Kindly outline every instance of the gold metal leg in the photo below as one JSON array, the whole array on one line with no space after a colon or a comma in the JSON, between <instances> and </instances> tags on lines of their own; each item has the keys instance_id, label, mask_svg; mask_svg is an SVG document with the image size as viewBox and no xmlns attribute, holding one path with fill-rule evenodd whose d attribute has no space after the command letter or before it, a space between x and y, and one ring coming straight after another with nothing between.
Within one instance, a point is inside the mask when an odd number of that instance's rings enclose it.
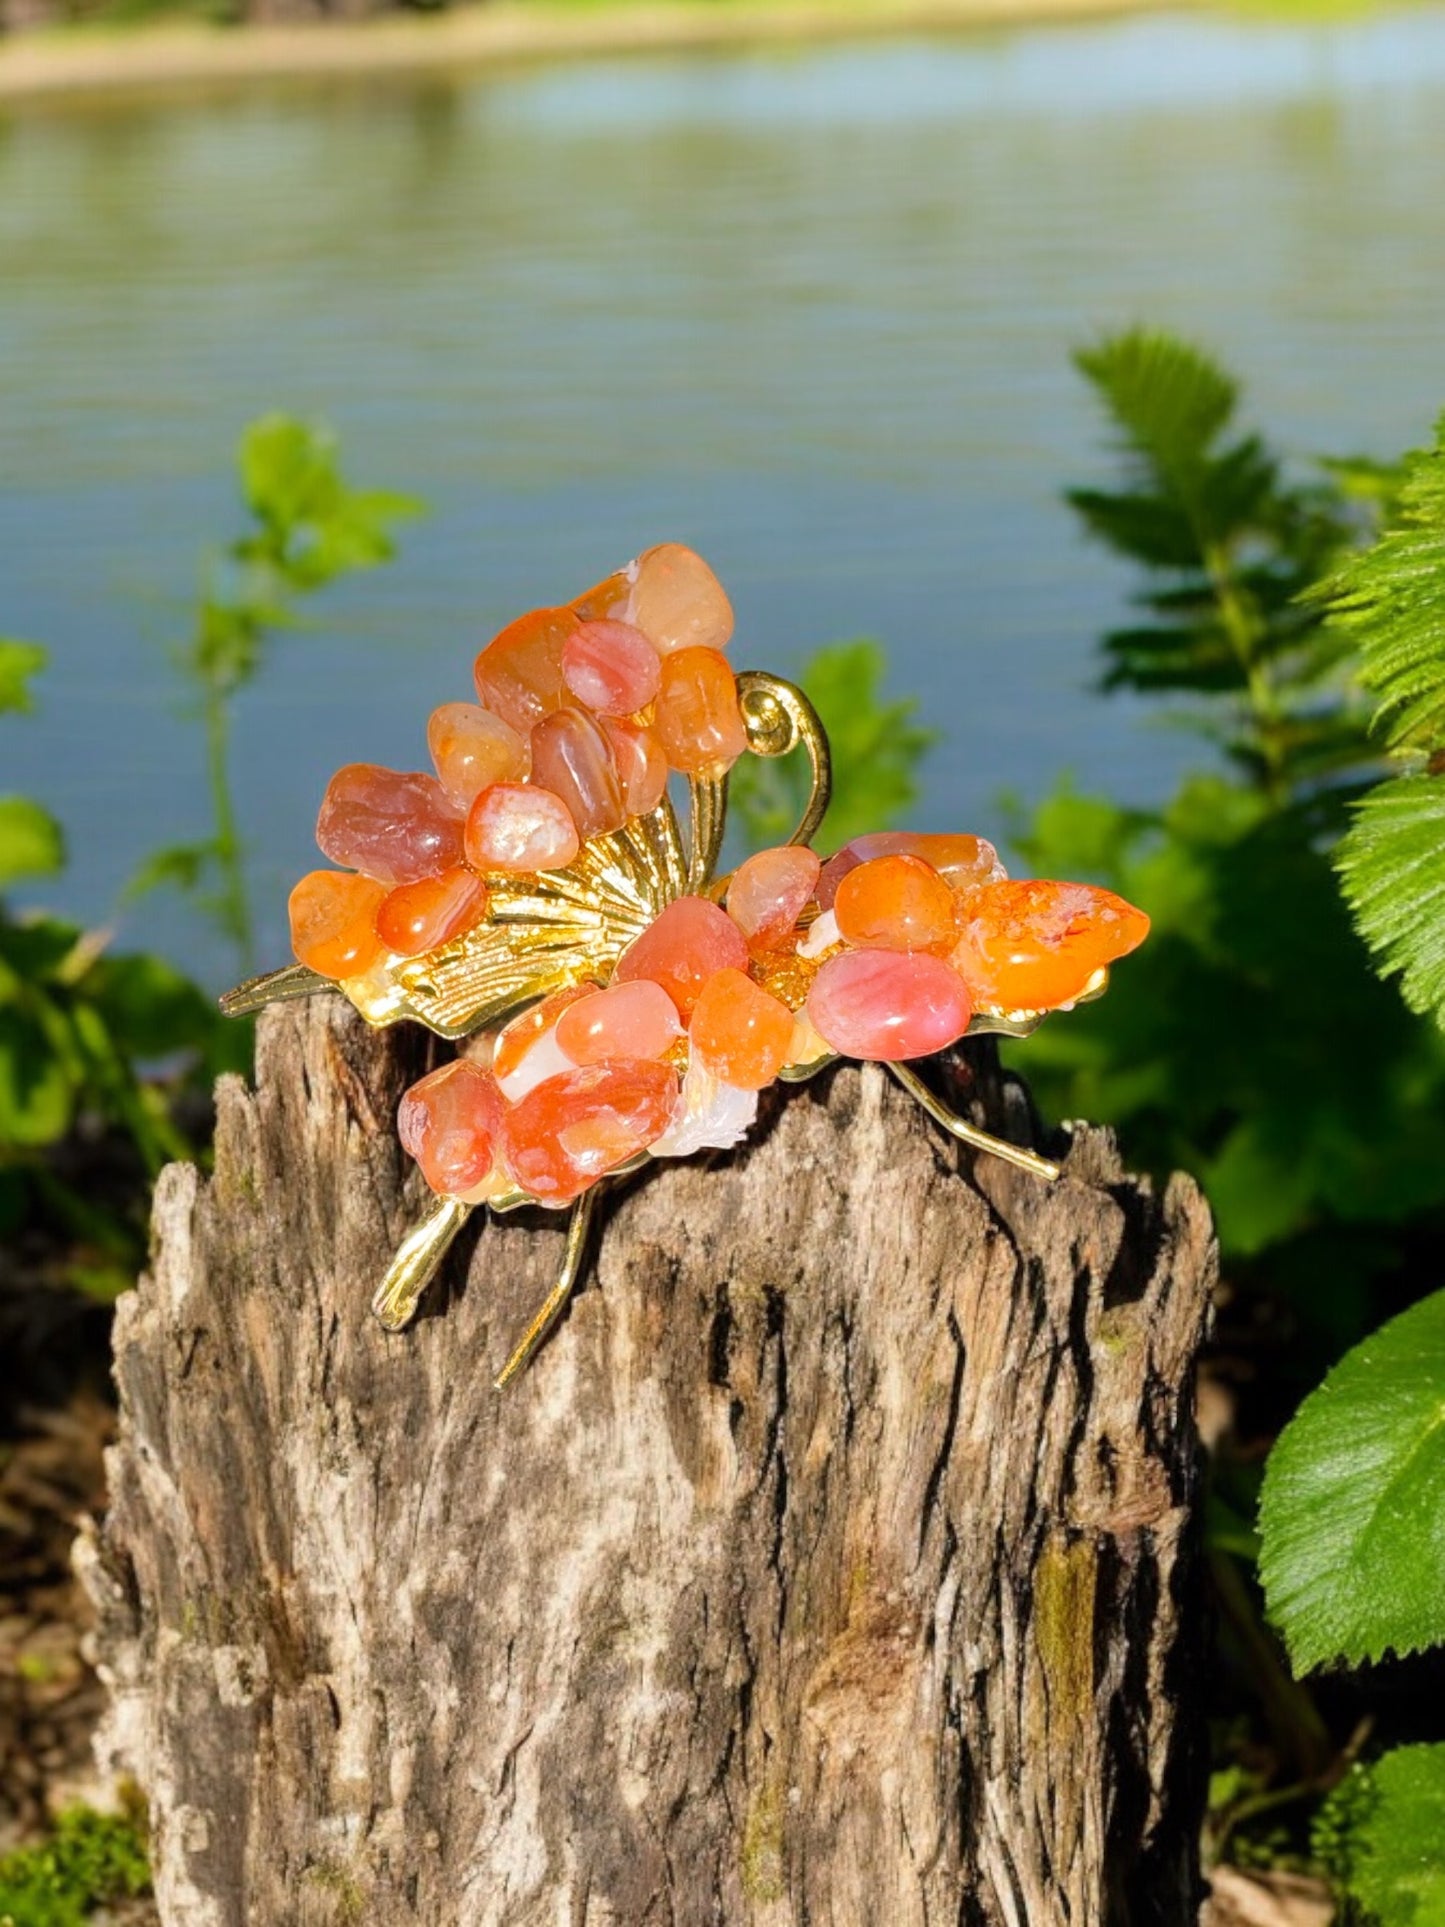
<instances>
[{"instance_id":1,"label":"gold metal leg","mask_svg":"<svg viewBox=\"0 0 1445 1927\"><path fill-rule=\"evenodd\" d=\"M454 1198L438 1197L425 1218L409 1233L398 1248L372 1300L372 1310L385 1329L394 1332L402 1330L414 1317L421 1295L435 1275L450 1246L475 1207Z\"/></svg>"},{"instance_id":2,"label":"gold metal leg","mask_svg":"<svg viewBox=\"0 0 1445 1927\"><path fill-rule=\"evenodd\" d=\"M554 1286L494 1383L498 1390L504 1389L527 1364L564 1308L580 1276L587 1240L594 1216L600 1186L595 1185L580 1196L572 1208L561 1271Z\"/></svg>"},{"instance_id":3,"label":"gold metal leg","mask_svg":"<svg viewBox=\"0 0 1445 1927\"><path fill-rule=\"evenodd\" d=\"M1061 1167L1036 1153L1010 1143L980 1129L961 1117L942 1102L907 1065L894 1062L886 1066L895 1078L940 1126L955 1138L977 1149L993 1154L1047 1181L1055 1181L1061 1176Z\"/></svg>"},{"instance_id":4,"label":"gold metal leg","mask_svg":"<svg viewBox=\"0 0 1445 1927\"><path fill-rule=\"evenodd\" d=\"M258 1011L270 1003L306 997L338 988L333 982L299 963L295 963L247 980L221 996L219 1002L222 1013L234 1017Z\"/></svg>"}]
</instances>

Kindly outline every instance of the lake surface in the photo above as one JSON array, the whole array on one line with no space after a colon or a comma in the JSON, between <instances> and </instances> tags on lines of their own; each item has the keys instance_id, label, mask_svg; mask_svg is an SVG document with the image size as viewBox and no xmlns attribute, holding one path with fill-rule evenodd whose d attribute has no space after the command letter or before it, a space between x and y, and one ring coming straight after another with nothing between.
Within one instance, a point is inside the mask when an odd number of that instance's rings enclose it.
<instances>
[{"instance_id":1,"label":"lake surface","mask_svg":"<svg viewBox=\"0 0 1445 1927\"><path fill-rule=\"evenodd\" d=\"M1429 9L1312 26L1171 15L971 37L562 64L446 80L352 83L196 99L0 109L0 629L52 647L39 716L0 723L0 787L42 795L67 825L74 863L33 898L98 921L144 852L205 829L200 743L169 664L203 548L236 526L228 452L245 421L275 406L331 420L356 478L428 498L396 564L329 600L321 630L283 638L238 716L237 777L271 961L284 955L284 890L312 860L309 827L327 773L347 759L417 766L428 707L468 691L471 653L514 612L571 594L652 540L682 538L707 554L735 596L739 663L793 669L821 642L867 633L887 643L893 683L944 729L917 820L928 827L995 827L1000 788L1039 795L1061 770L1134 800L1158 797L1200 749L1125 700L1090 694L1092 638L1120 613L1128 581L1077 536L1059 489L1107 473L1106 441L1068 353L1100 330L1141 318L1189 329L1239 367L1254 414L1293 451L1390 453L1426 437L1445 390L1445 11ZM230 962L186 908L157 898L121 917L123 938L156 944L217 982Z\"/></svg>"}]
</instances>

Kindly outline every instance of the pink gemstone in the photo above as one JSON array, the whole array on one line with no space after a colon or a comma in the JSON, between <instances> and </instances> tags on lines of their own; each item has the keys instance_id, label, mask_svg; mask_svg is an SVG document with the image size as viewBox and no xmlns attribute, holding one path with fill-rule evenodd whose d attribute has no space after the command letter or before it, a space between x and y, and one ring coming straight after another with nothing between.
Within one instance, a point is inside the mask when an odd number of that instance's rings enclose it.
<instances>
[{"instance_id":1,"label":"pink gemstone","mask_svg":"<svg viewBox=\"0 0 1445 1927\"><path fill-rule=\"evenodd\" d=\"M456 702L442 705L432 712L427 729L428 745L442 786L453 801L464 811L481 790L499 781L523 781L529 773L529 756L525 738L500 717L476 704Z\"/></svg>"},{"instance_id":2,"label":"pink gemstone","mask_svg":"<svg viewBox=\"0 0 1445 1927\"><path fill-rule=\"evenodd\" d=\"M557 710L535 726L530 737L533 780L561 798L569 810L583 840L620 828L627 816L622 787L609 742L599 723L584 711L569 707Z\"/></svg>"},{"instance_id":3,"label":"pink gemstone","mask_svg":"<svg viewBox=\"0 0 1445 1927\"><path fill-rule=\"evenodd\" d=\"M646 815L658 806L666 790L669 771L662 747L652 729L627 721L606 719L604 726L613 750L629 818Z\"/></svg>"},{"instance_id":4,"label":"pink gemstone","mask_svg":"<svg viewBox=\"0 0 1445 1927\"><path fill-rule=\"evenodd\" d=\"M459 1058L422 1078L405 1093L398 1111L398 1134L404 1148L419 1163L431 1188L445 1195L462 1195L478 1187L491 1173L502 1133L503 1103L490 1073L468 1060Z\"/></svg>"},{"instance_id":5,"label":"pink gemstone","mask_svg":"<svg viewBox=\"0 0 1445 1927\"><path fill-rule=\"evenodd\" d=\"M466 860L478 871L527 872L563 868L577 856L580 845L573 817L562 799L536 784L493 784L475 799L465 823Z\"/></svg>"},{"instance_id":6,"label":"pink gemstone","mask_svg":"<svg viewBox=\"0 0 1445 1927\"><path fill-rule=\"evenodd\" d=\"M747 949L741 934L730 918L716 905L700 897L685 896L671 903L621 957L614 974L617 982L647 979L663 986L685 1022L690 1016L707 979L722 968L747 969Z\"/></svg>"},{"instance_id":7,"label":"pink gemstone","mask_svg":"<svg viewBox=\"0 0 1445 1927\"><path fill-rule=\"evenodd\" d=\"M851 846L845 846L822 864L816 894L820 909L825 912L832 910L839 885L845 876L858 867L864 859L854 853Z\"/></svg>"},{"instance_id":8,"label":"pink gemstone","mask_svg":"<svg viewBox=\"0 0 1445 1927\"><path fill-rule=\"evenodd\" d=\"M318 816L316 839L320 848L333 861L391 885L416 882L458 865L462 859L462 817L435 777L418 772L405 773L367 764L343 766L330 781Z\"/></svg>"},{"instance_id":9,"label":"pink gemstone","mask_svg":"<svg viewBox=\"0 0 1445 1927\"><path fill-rule=\"evenodd\" d=\"M803 846L784 846L762 851L747 859L732 876L727 895L727 910L754 952L777 947L794 930L799 916L817 888L820 872L819 857Z\"/></svg>"},{"instance_id":10,"label":"pink gemstone","mask_svg":"<svg viewBox=\"0 0 1445 1927\"><path fill-rule=\"evenodd\" d=\"M633 715L655 699L661 681L661 665L658 653L642 632L626 622L604 620L583 623L568 640L562 654L562 673L568 688L576 699L601 716L618 717Z\"/></svg>"},{"instance_id":11,"label":"pink gemstone","mask_svg":"<svg viewBox=\"0 0 1445 1927\"><path fill-rule=\"evenodd\" d=\"M822 964L805 1004L808 1018L833 1050L856 1059L895 1061L930 1055L953 1042L966 1031L972 1012L969 995L959 976L941 959L929 954L878 950L843 951Z\"/></svg>"},{"instance_id":12,"label":"pink gemstone","mask_svg":"<svg viewBox=\"0 0 1445 1927\"><path fill-rule=\"evenodd\" d=\"M578 1067L622 1057L649 1060L662 1058L684 1034L670 995L658 984L647 979L617 983L569 1005L557 1023L557 1041L564 1055Z\"/></svg>"}]
</instances>

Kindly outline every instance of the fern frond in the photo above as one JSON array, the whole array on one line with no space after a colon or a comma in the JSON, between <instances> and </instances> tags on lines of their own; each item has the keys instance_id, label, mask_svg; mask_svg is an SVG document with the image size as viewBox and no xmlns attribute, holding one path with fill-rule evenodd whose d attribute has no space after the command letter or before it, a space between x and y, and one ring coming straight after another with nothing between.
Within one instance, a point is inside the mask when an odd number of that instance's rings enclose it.
<instances>
[{"instance_id":1,"label":"fern frond","mask_svg":"<svg viewBox=\"0 0 1445 1927\"><path fill-rule=\"evenodd\" d=\"M1169 493L1188 493L1211 447L1233 414L1239 396L1236 382L1202 350L1162 330L1136 327L1075 353L1076 366L1094 384L1133 455Z\"/></svg>"},{"instance_id":2,"label":"fern frond","mask_svg":"<svg viewBox=\"0 0 1445 1927\"><path fill-rule=\"evenodd\" d=\"M1354 824L1335 852L1335 863L1359 932L1375 953L1382 975L1401 975L1401 994L1409 1008L1445 1019L1445 780L1421 772L1386 780L1356 806Z\"/></svg>"}]
</instances>

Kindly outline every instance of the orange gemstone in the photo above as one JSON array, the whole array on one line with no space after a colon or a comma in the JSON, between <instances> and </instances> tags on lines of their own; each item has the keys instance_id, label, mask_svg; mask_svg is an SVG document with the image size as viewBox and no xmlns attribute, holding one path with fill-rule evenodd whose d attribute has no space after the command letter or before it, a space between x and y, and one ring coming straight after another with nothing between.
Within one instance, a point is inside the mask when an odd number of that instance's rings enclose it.
<instances>
[{"instance_id":1,"label":"orange gemstone","mask_svg":"<svg viewBox=\"0 0 1445 1927\"><path fill-rule=\"evenodd\" d=\"M436 877L397 887L385 897L376 916L376 931L390 952L404 956L418 956L456 938L481 920L487 909L487 892L480 878L464 867L456 867Z\"/></svg>"},{"instance_id":2,"label":"orange gemstone","mask_svg":"<svg viewBox=\"0 0 1445 1927\"><path fill-rule=\"evenodd\" d=\"M576 825L563 799L536 784L493 784L475 798L465 823L465 859L478 871L522 872L543 871L564 867L577 856L580 846Z\"/></svg>"},{"instance_id":3,"label":"orange gemstone","mask_svg":"<svg viewBox=\"0 0 1445 1927\"><path fill-rule=\"evenodd\" d=\"M584 622L569 639L562 653L563 677L572 696L600 716L619 717L633 715L655 699L662 672L658 653L643 633L630 624L613 620Z\"/></svg>"},{"instance_id":4,"label":"orange gemstone","mask_svg":"<svg viewBox=\"0 0 1445 1927\"><path fill-rule=\"evenodd\" d=\"M685 896L668 905L623 955L615 970L615 982L648 979L664 987L685 1022L690 1016L707 979L722 968L747 969L747 949L741 934L730 918L716 905L700 897Z\"/></svg>"},{"instance_id":5,"label":"orange gemstone","mask_svg":"<svg viewBox=\"0 0 1445 1927\"><path fill-rule=\"evenodd\" d=\"M676 1073L668 1064L624 1058L567 1072L540 1083L506 1115L504 1161L518 1185L545 1204L560 1205L570 1201L611 1170L644 1149L667 1129L677 1105L679 1087Z\"/></svg>"},{"instance_id":6,"label":"orange gemstone","mask_svg":"<svg viewBox=\"0 0 1445 1927\"><path fill-rule=\"evenodd\" d=\"M671 768L688 773L723 773L745 751L748 742L738 705L735 678L725 658L715 649L688 646L666 656L662 664L661 684L654 711L654 726Z\"/></svg>"},{"instance_id":7,"label":"orange gemstone","mask_svg":"<svg viewBox=\"0 0 1445 1927\"><path fill-rule=\"evenodd\" d=\"M330 780L318 817L315 840L332 862L358 870L389 885L418 881L458 864L462 857L462 816L433 775L417 772L400 772L369 764L351 764L340 769Z\"/></svg>"},{"instance_id":8,"label":"orange gemstone","mask_svg":"<svg viewBox=\"0 0 1445 1927\"><path fill-rule=\"evenodd\" d=\"M1042 880L987 884L968 898L963 909L958 942L948 959L982 1007L1009 1011L1052 1009L1075 1000L1085 989L1097 970L1140 945L1150 929L1147 915L1113 893L1090 885Z\"/></svg>"},{"instance_id":9,"label":"orange gemstone","mask_svg":"<svg viewBox=\"0 0 1445 1927\"><path fill-rule=\"evenodd\" d=\"M790 845L761 851L746 860L733 875L727 891L726 909L741 931L751 950L758 953L778 946L791 934L801 913L817 887L820 871L819 857L806 847Z\"/></svg>"},{"instance_id":10,"label":"orange gemstone","mask_svg":"<svg viewBox=\"0 0 1445 1927\"><path fill-rule=\"evenodd\" d=\"M303 877L292 890L288 905L292 946L298 960L321 975L338 980L364 974L383 954L383 944L376 930L376 916L386 894L384 887L366 876L317 869Z\"/></svg>"},{"instance_id":11,"label":"orange gemstone","mask_svg":"<svg viewBox=\"0 0 1445 1927\"><path fill-rule=\"evenodd\" d=\"M567 987L550 994L513 1019L498 1033L494 1044L491 1068L505 1095L513 1100L524 1093L511 1087L533 1050L554 1033L560 1018L571 1004L596 995L595 985L587 984ZM545 1075L573 1066L572 1060L554 1065ZM541 1079L533 1077L527 1087Z\"/></svg>"},{"instance_id":12,"label":"orange gemstone","mask_svg":"<svg viewBox=\"0 0 1445 1927\"><path fill-rule=\"evenodd\" d=\"M632 572L638 566L634 562L626 568L612 573L575 600L570 606L581 621L590 622L610 618L625 619L633 587Z\"/></svg>"},{"instance_id":13,"label":"orange gemstone","mask_svg":"<svg viewBox=\"0 0 1445 1927\"><path fill-rule=\"evenodd\" d=\"M622 788L609 741L600 724L583 710L564 706L535 725L531 737L532 780L563 799L583 840L620 828L627 815Z\"/></svg>"},{"instance_id":14,"label":"orange gemstone","mask_svg":"<svg viewBox=\"0 0 1445 1927\"><path fill-rule=\"evenodd\" d=\"M893 831L867 834L854 839L823 864L817 895L822 909L832 908L841 880L864 862L889 854L909 854L920 858L940 873L954 890L964 890L1001 878L1004 874L993 845L985 839L964 833L956 834Z\"/></svg>"},{"instance_id":15,"label":"orange gemstone","mask_svg":"<svg viewBox=\"0 0 1445 1927\"><path fill-rule=\"evenodd\" d=\"M477 656L474 673L480 703L503 718L516 731L526 736L536 722L568 700L562 672L562 658L567 641L579 625L571 609L545 609L530 612L508 626Z\"/></svg>"},{"instance_id":16,"label":"orange gemstone","mask_svg":"<svg viewBox=\"0 0 1445 1927\"><path fill-rule=\"evenodd\" d=\"M629 818L645 815L658 806L666 789L668 777L667 761L657 737L650 728L626 721L606 719L603 725L610 741L623 790L624 803Z\"/></svg>"},{"instance_id":17,"label":"orange gemstone","mask_svg":"<svg viewBox=\"0 0 1445 1927\"><path fill-rule=\"evenodd\" d=\"M502 1133L504 1107L491 1074L467 1059L457 1059L422 1078L405 1093L398 1112L398 1134L405 1149L418 1162L431 1189L443 1195L464 1195L483 1183L492 1172Z\"/></svg>"},{"instance_id":18,"label":"orange gemstone","mask_svg":"<svg viewBox=\"0 0 1445 1927\"><path fill-rule=\"evenodd\" d=\"M481 790L500 781L523 781L529 773L530 763L526 740L499 716L476 704L455 702L442 705L432 712L427 728L428 745L442 786L451 800L464 810Z\"/></svg>"},{"instance_id":19,"label":"orange gemstone","mask_svg":"<svg viewBox=\"0 0 1445 1927\"><path fill-rule=\"evenodd\" d=\"M861 947L946 954L956 941L954 894L942 877L923 860L913 855L885 855L866 861L843 878L837 889L834 906L839 932L845 942Z\"/></svg>"},{"instance_id":20,"label":"orange gemstone","mask_svg":"<svg viewBox=\"0 0 1445 1927\"><path fill-rule=\"evenodd\" d=\"M712 974L698 997L689 1028L690 1045L719 1079L738 1089L759 1090L771 1084L787 1060L795 1022L790 1009L754 982L741 970L727 968Z\"/></svg>"},{"instance_id":21,"label":"orange gemstone","mask_svg":"<svg viewBox=\"0 0 1445 1927\"><path fill-rule=\"evenodd\" d=\"M654 1059L663 1057L684 1034L671 998L659 984L643 979L614 984L573 1003L563 1012L557 1024L557 1043L564 1056L579 1067L619 1058Z\"/></svg>"},{"instance_id":22,"label":"orange gemstone","mask_svg":"<svg viewBox=\"0 0 1445 1927\"><path fill-rule=\"evenodd\" d=\"M626 619L639 627L662 655L695 646L723 650L732 635L734 620L732 606L712 570L696 552L680 544L661 544L642 553L627 573L632 577L631 593L626 606Z\"/></svg>"},{"instance_id":23,"label":"orange gemstone","mask_svg":"<svg viewBox=\"0 0 1445 1927\"><path fill-rule=\"evenodd\" d=\"M842 951L823 963L807 997L806 1015L833 1051L858 1059L896 1061L930 1055L962 1036L971 1018L970 998L961 980L945 961L930 954L872 949Z\"/></svg>"}]
</instances>

